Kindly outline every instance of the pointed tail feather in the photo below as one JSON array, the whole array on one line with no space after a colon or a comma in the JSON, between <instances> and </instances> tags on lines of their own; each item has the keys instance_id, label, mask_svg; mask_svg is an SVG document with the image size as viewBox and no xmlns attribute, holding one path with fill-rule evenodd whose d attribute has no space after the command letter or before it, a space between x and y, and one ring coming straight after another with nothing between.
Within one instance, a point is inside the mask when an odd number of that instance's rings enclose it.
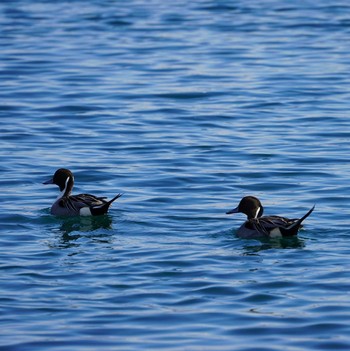
<instances>
[{"instance_id":1,"label":"pointed tail feather","mask_svg":"<svg viewBox=\"0 0 350 351\"><path fill-rule=\"evenodd\" d=\"M286 228L284 228L283 235L287 236L291 236L296 235L298 231L301 226L302 222L312 213L315 207L315 204L304 216L297 220L289 226Z\"/></svg>"},{"instance_id":2,"label":"pointed tail feather","mask_svg":"<svg viewBox=\"0 0 350 351\"><path fill-rule=\"evenodd\" d=\"M102 215L107 213L110 206L115 200L122 196L122 194L120 193L110 200L102 205L90 208L92 215L96 216L97 215Z\"/></svg>"},{"instance_id":3,"label":"pointed tail feather","mask_svg":"<svg viewBox=\"0 0 350 351\"><path fill-rule=\"evenodd\" d=\"M120 193L118 194L113 198L109 201L108 200L109 206L117 199L123 195L124 194Z\"/></svg>"}]
</instances>

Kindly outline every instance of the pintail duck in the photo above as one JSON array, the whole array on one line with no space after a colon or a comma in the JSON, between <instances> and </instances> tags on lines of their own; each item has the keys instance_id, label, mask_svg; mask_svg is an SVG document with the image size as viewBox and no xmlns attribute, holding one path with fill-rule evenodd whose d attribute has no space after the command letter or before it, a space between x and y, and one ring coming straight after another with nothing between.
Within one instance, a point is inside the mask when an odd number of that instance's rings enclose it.
<instances>
[{"instance_id":1,"label":"pintail duck","mask_svg":"<svg viewBox=\"0 0 350 351\"><path fill-rule=\"evenodd\" d=\"M242 199L237 207L225 213L227 214L238 213L243 213L247 215L247 221L238 229L237 234L239 237L246 238L250 238L265 237L269 238L276 237L288 237L297 235L298 231L302 226L302 222L311 214L315 207L314 205L304 216L299 219L290 219L278 216L262 216L264 209L260 201L255 197L251 196L247 196L242 198Z\"/></svg>"},{"instance_id":2,"label":"pintail duck","mask_svg":"<svg viewBox=\"0 0 350 351\"><path fill-rule=\"evenodd\" d=\"M56 171L53 178L43 183L44 184L56 184L60 189L60 194L54 203L51 208L51 214L58 216L94 216L106 214L111 204L123 194L117 195L109 201L104 197L98 197L88 194L71 195L74 183L74 176L70 170L61 168Z\"/></svg>"}]
</instances>

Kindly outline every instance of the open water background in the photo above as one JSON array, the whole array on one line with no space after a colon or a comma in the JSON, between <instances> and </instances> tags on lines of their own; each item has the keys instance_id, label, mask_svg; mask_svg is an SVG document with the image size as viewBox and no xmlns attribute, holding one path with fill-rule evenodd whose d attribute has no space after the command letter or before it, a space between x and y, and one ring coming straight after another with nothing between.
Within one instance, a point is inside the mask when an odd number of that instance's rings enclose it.
<instances>
[{"instance_id":1,"label":"open water background","mask_svg":"<svg viewBox=\"0 0 350 351\"><path fill-rule=\"evenodd\" d=\"M248 351L350 350L350 234L349 230L350 78L350 2L343 0L298 1L132 0L48 1L6 0L0 1L0 280L0 351L175 350L230 350ZM277 241L242 240L234 233L244 219L243 215L225 216L225 212L235 206L242 196L250 194L260 197L267 213L298 217L317 204L297 239ZM71 168L75 175L75 191L110 196L124 192L106 218L53 218L48 211L59 189L40 184L61 167Z\"/></svg>"}]
</instances>

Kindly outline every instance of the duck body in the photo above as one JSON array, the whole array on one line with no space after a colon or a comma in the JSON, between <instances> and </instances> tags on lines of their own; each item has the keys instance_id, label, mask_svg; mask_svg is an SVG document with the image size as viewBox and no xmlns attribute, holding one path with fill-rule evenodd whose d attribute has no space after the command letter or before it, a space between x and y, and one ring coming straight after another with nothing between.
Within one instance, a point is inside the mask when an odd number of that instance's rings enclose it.
<instances>
[{"instance_id":1,"label":"duck body","mask_svg":"<svg viewBox=\"0 0 350 351\"><path fill-rule=\"evenodd\" d=\"M302 226L302 222L311 214L315 206L314 206L301 218L290 219L285 217L277 216L263 216L264 209L259 199L252 196L247 196L242 199L237 207L227 212L227 214L237 213L241 212L247 215L247 219L237 231L237 236L244 238L262 238L289 237L297 235L298 231Z\"/></svg>"},{"instance_id":2,"label":"duck body","mask_svg":"<svg viewBox=\"0 0 350 351\"><path fill-rule=\"evenodd\" d=\"M60 193L58 197L51 207L51 214L57 216L93 216L102 215L107 213L111 204L122 195L119 194L109 201L104 197L99 197L89 194L85 194L71 195L74 184L74 177L71 171L67 169L61 168L56 171L53 178L43 183L44 184L56 184L60 189Z\"/></svg>"}]
</instances>

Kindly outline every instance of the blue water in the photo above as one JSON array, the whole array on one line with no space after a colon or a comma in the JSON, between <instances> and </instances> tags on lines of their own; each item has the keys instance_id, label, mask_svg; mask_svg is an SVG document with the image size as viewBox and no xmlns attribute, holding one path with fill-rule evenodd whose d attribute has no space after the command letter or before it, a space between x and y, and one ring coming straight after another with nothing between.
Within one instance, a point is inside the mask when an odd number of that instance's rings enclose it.
<instances>
[{"instance_id":1,"label":"blue water","mask_svg":"<svg viewBox=\"0 0 350 351\"><path fill-rule=\"evenodd\" d=\"M136 0L45 1L13 0L0 2L0 249L0 351L172 350L221 350L258 351L350 350L350 234L349 230L350 80L350 6L347 0L294 1ZM297 238L285 240L245 240L235 237L235 231L244 220L244 215L225 216L244 195L258 195L265 207L265 213L299 217L315 203L316 208ZM41 184L59 167L71 168L75 175L75 193L88 192L110 198L121 191L124 195L113 204L108 217L58 219L48 213L59 189Z\"/></svg>"}]
</instances>

